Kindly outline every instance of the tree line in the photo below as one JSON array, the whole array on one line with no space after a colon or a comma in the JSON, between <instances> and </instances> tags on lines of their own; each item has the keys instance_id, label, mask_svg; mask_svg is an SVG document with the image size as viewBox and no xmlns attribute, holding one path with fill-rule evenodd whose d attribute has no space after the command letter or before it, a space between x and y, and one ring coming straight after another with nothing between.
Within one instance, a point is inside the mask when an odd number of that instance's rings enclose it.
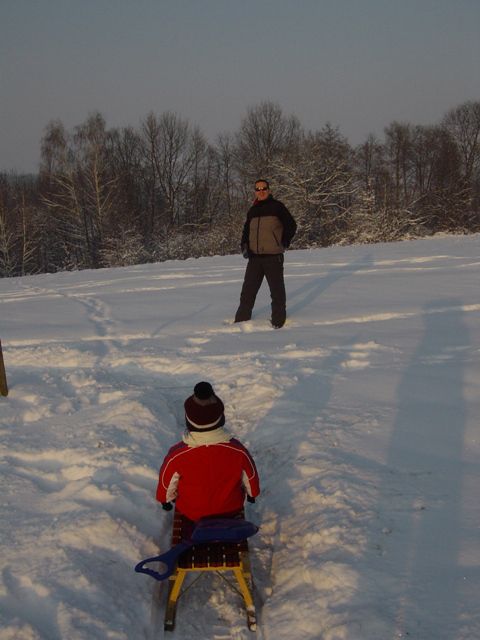
<instances>
[{"instance_id":1,"label":"tree line","mask_svg":"<svg viewBox=\"0 0 480 640\"><path fill-rule=\"evenodd\" d=\"M41 162L37 175L0 174L0 277L79 269L106 267L238 252L241 231L252 194L252 184L256 178L269 179L274 195L284 201L298 222L298 232L292 248L320 247L335 244L367 243L420 237L438 232L472 233L480 230L480 102L467 102L449 111L439 124L428 126L394 122L385 129L383 141L371 135L363 143L353 148L336 127L327 124L317 131L306 131L295 115L286 115L276 103L264 102L249 108L236 132L220 134L214 143L208 141L199 128L172 112L147 115L138 127L108 128L101 113L90 114L86 121L69 132L59 120L47 124L41 143Z\"/></svg>"}]
</instances>

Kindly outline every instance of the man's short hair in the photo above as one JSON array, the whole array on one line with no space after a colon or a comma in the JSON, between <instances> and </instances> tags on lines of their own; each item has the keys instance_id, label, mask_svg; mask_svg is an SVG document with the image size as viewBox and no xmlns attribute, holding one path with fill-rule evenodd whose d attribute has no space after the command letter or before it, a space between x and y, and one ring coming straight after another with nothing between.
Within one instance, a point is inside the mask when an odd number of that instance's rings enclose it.
<instances>
[{"instance_id":1,"label":"man's short hair","mask_svg":"<svg viewBox=\"0 0 480 640\"><path fill-rule=\"evenodd\" d=\"M261 182L265 183L266 184L268 189L270 189L270 186L268 180L264 179L257 179L254 184L256 185Z\"/></svg>"}]
</instances>

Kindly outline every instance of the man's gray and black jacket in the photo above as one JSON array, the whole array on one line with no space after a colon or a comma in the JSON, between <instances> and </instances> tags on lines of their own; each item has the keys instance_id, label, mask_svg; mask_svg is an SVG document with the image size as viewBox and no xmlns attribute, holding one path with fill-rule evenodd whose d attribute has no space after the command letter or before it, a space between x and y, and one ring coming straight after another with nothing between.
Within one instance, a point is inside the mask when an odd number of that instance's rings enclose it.
<instances>
[{"instance_id":1,"label":"man's gray and black jacket","mask_svg":"<svg viewBox=\"0 0 480 640\"><path fill-rule=\"evenodd\" d=\"M295 221L284 204L270 196L265 200L255 202L248 212L242 235L242 251L245 255L248 251L248 256L257 255L273 255L282 254L289 245L295 234L297 226Z\"/></svg>"}]
</instances>

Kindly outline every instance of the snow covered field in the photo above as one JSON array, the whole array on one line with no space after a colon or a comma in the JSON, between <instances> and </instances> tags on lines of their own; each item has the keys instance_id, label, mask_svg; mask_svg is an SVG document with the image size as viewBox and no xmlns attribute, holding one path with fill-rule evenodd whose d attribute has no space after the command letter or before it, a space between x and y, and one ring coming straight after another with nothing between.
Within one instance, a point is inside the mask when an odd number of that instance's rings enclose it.
<instances>
[{"instance_id":1,"label":"snow covered field","mask_svg":"<svg viewBox=\"0 0 480 640\"><path fill-rule=\"evenodd\" d=\"M394 244L290 252L285 260L289 318L287 326L276 332L269 327L269 295L262 287L251 323L230 325L238 300L246 261L237 255L123 268L0 280L0 331L11 395L0 399L1 466L0 527L1 581L0 592L1 640L132 640L162 636L163 594L152 579L132 572L137 561L169 547L171 519L154 501L158 467L169 446L182 437L184 400L198 380L210 380L226 405L227 427L249 447L257 462L264 492L254 505L247 505L247 517L262 527L251 541L252 563L261 610L258 637L270 640L473 640L480 637L480 430L480 236L440 238ZM206 576L180 599L174 639L221 640L250 638L238 596L217 577Z\"/></svg>"}]
</instances>

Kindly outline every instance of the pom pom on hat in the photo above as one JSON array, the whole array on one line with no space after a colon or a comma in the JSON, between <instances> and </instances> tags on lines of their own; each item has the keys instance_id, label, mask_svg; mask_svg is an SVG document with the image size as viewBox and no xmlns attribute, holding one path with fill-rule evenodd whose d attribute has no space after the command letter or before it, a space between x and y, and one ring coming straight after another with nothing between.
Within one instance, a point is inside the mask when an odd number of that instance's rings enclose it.
<instances>
[{"instance_id":1,"label":"pom pom on hat","mask_svg":"<svg viewBox=\"0 0 480 640\"><path fill-rule=\"evenodd\" d=\"M214 396L214 392L211 384L203 381L196 384L194 388L194 393L197 398L202 400L206 400Z\"/></svg>"}]
</instances>

